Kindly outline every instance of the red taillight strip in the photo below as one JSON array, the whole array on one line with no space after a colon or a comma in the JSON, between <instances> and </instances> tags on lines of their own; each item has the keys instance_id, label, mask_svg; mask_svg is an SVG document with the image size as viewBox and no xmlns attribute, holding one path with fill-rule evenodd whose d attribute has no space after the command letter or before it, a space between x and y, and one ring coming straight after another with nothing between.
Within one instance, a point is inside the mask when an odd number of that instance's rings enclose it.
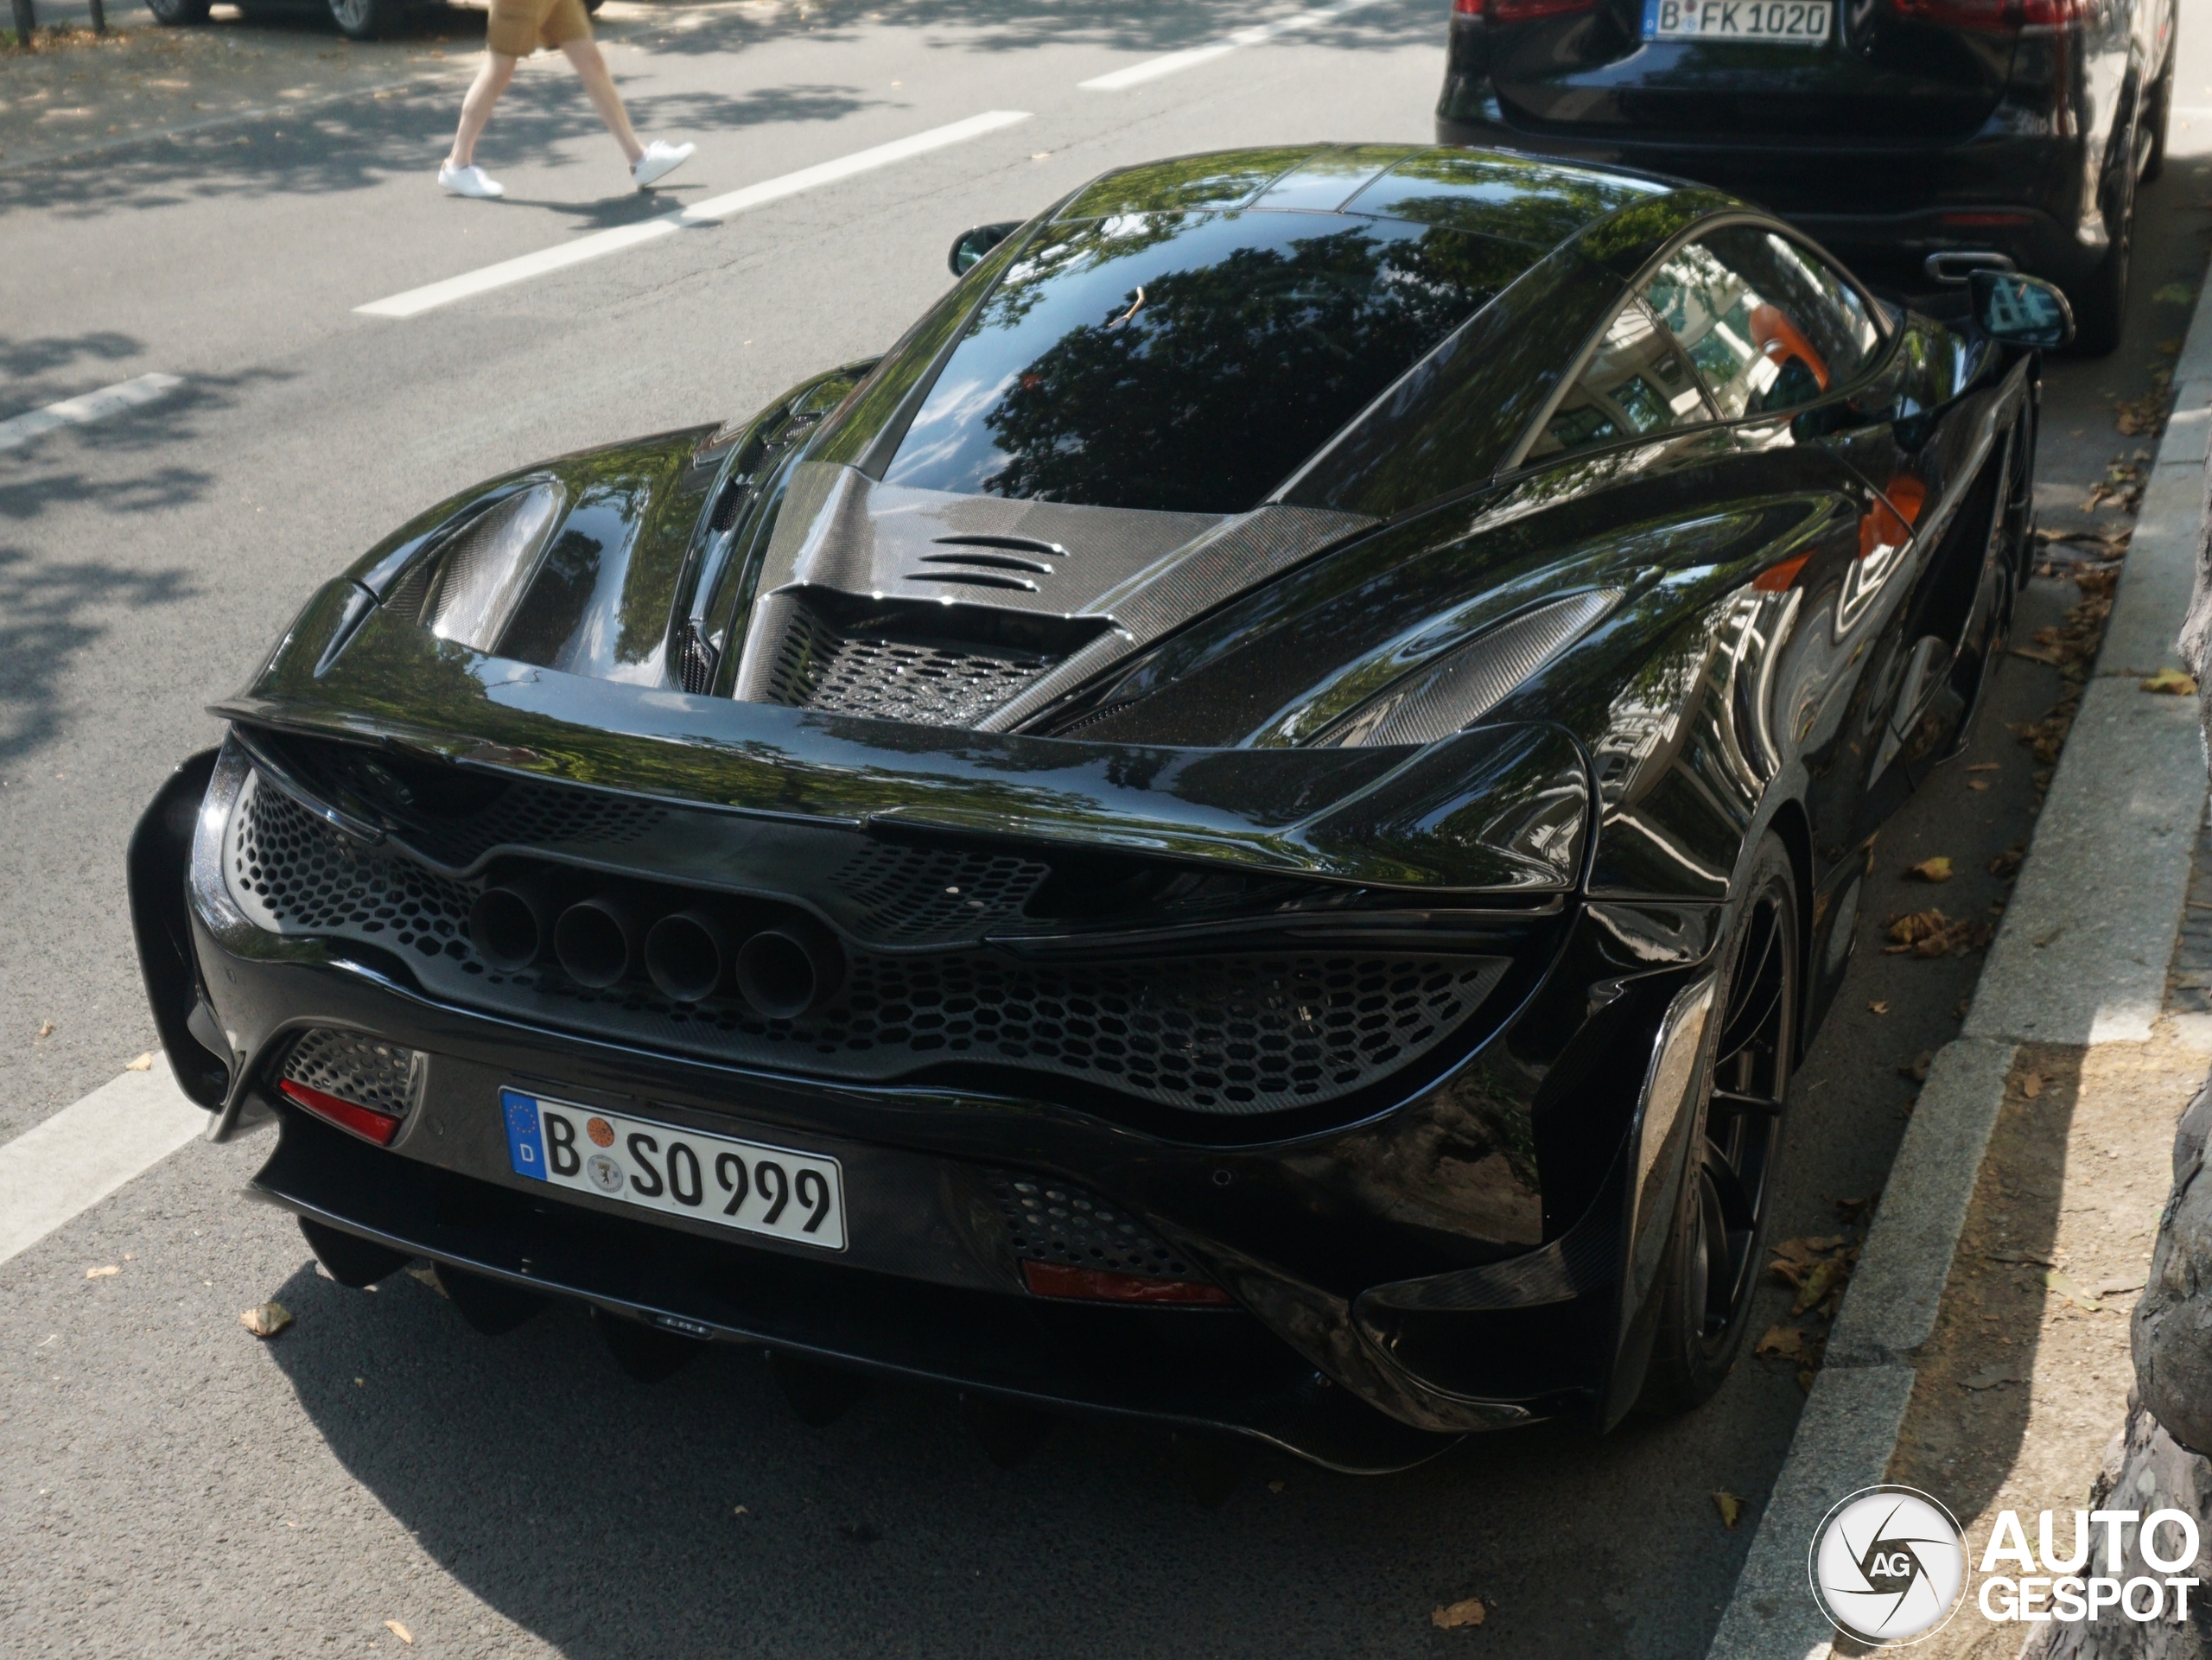
<instances>
[{"instance_id":1,"label":"red taillight strip","mask_svg":"<svg viewBox=\"0 0 2212 1660\"><path fill-rule=\"evenodd\" d=\"M1593 10L1597 0L1454 0L1452 10L1459 16L1486 20L1497 24L1512 24L1552 16Z\"/></svg>"},{"instance_id":2,"label":"red taillight strip","mask_svg":"<svg viewBox=\"0 0 2212 1660\"><path fill-rule=\"evenodd\" d=\"M1152 1279L1122 1273L1026 1261L1022 1267L1027 1290L1037 1295L1065 1299L1156 1304L1229 1305L1232 1300L1219 1288L1207 1283Z\"/></svg>"},{"instance_id":3,"label":"red taillight strip","mask_svg":"<svg viewBox=\"0 0 2212 1660\"><path fill-rule=\"evenodd\" d=\"M399 1119L288 1079L280 1080L279 1089L287 1097L316 1115L379 1146L388 1146L397 1133Z\"/></svg>"}]
</instances>

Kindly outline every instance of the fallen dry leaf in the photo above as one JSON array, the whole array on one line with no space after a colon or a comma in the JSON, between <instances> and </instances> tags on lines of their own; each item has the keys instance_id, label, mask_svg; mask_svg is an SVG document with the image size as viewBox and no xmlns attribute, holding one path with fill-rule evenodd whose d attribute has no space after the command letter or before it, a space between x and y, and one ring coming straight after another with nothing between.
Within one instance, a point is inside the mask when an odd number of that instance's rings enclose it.
<instances>
[{"instance_id":1,"label":"fallen dry leaf","mask_svg":"<svg viewBox=\"0 0 2212 1660\"><path fill-rule=\"evenodd\" d=\"M1954 874L1952 861L1948 855L1935 855L1908 867L1904 875L1931 883L1940 883L1950 881Z\"/></svg>"},{"instance_id":2,"label":"fallen dry leaf","mask_svg":"<svg viewBox=\"0 0 2212 1660\"><path fill-rule=\"evenodd\" d=\"M1986 792L1990 786L1989 780L1976 779L1971 779L1967 781L1967 787L1976 792Z\"/></svg>"},{"instance_id":3,"label":"fallen dry leaf","mask_svg":"<svg viewBox=\"0 0 2212 1660\"><path fill-rule=\"evenodd\" d=\"M136 1072L143 1072L150 1071L154 1059L153 1054L149 1052L141 1055L126 1064L124 1070Z\"/></svg>"},{"instance_id":4,"label":"fallen dry leaf","mask_svg":"<svg viewBox=\"0 0 2212 1660\"><path fill-rule=\"evenodd\" d=\"M1741 1497L1726 1490L1714 1491L1711 1495L1726 1528L1734 1530L1744 1514L1745 1502Z\"/></svg>"},{"instance_id":5,"label":"fallen dry leaf","mask_svg":"<svg viewBox=\"0 0 2212 1660\"><path fill-rule=\"evenodd\" d=\"M1820 1262L1808 1274L1792 1304L1792 1314L1804 1314L1824 1302L1832 1293L1839 1292L1849 1275L1850 1263L1842 1256L1835 1256Z\"/></svg>"},{"instance_id":6,"label":"fallen dry leaf","mask_svg":"<svg viewBox=\"0 0 2212 1660\"><path fill-rule=\"evenodd\" d=\"M2015 1383L2021 1381L2012 1364L2008 1362L1992 1364L1961 1380L1961 1386L1971 1390L1982 1390L2008 1383Z\"/></svg>"},{"instance_id":7,"label":"fallen dry leaf","mask_svg":"<svg viewBox=\"0 0 2212 1660\"><path fill-rule=\"evenodd\" d=\"M121 1270L119 1266L114 1265L92 1268L86 1271L86 1279L94 1280L118 1275Z\"/></svg>"},{"instance_id":8,"label":"fallen dry leaf","mask_svg":"<svg viewBox=\"0 0 2212 1660\"><path fill-rule=\"evenodd\" d=\"M2029 1099L2037 1098L2042 1091L2044 1081L2039 1074L2031 1073L2023 1078L2021 1087L2023 1095Z\"/></svg>"},{"instance_id":9,"label":"fallen dry leaf","mask_svg":"<svg viewBox=\"0 0 2212 1660\"><path fill-rule=\"evenodd\" d=\"M1833 1207L1840 1220L1849 1224L1862 1221L1874 1205L1874 1195L1850 1198L1840 1198L1833 1201Z\"/></svg>"},{"instance_id":10,"label":"fallen dry leaf","mask_svg":"<svg viewBox=\"0 0 2212 1660\"><path fill-rule=\"evenodd\" d=\"M2198 684L2195 677L2181 671L2169 667L2161 669L2140 683L2143 691L2177 696L2192 696L2198 690Z\"/></svg>"},{"instance_id":11,"label":"fallen dry leaf","mask_svg":"<svg viewBox=\"0 0 2212 1660\"><path fill-rule=\"evenodd\" d=\"M1443 1629L1480 1626L1486 1617L1486 1609L1480 1599L1470 1598L1433 1610L1430 1618L1433 1626Z\"/></svg>"},{"instance_id":12,"label":"fallen dry leaf","mask_svg":"<svg viewBox=\"0 0 2212 1660\"><path fill-rule=\"evenodd\" d=\"M1992 931L1988 924L1968 919L1953 919L1936 909L1891 916L1886 930L1893 944L1884 948L1885 954L1932 957L1967 954L1981 950L1987 943Z\"/></svg>"},{"instance_id":13,"label":"fallen dry leaf","mask_svg":"<svg viewBox=\"0 0 2212 1660\"><path fill-rule=\"evenodd\" d=\"M255 1336L264 1339L274 1338L292 1323L293 1316L283 1305L273 1301L241 1313L240 1323Z\"/></svg>"},{"instance_id":14,"label":"fallen dry leaf","mask_svg":"<svg viewBox=\"0 0 2212 1660\"><path fill-rule=\"evenodd\" d=\"M2166 414L2166 398L2163 389L2156 390L2133 399L2118 401L2115 406L2115 428L2121 435L2133 436L2156 436L2164 429Z\"/></svg>"},{"instance_id":15,"label":"fallen dry leaf","mask_svg":"<svg viewBox=\"0 0 2212 1660\"><path fill-rule=\"evenodd\" d=\"M1267 1484L1269 1492L1279 1494L1284 1491L1287 1484L1283 1479L1275 1479L1270 1481Z\"/></svg>"},{"instance_id":16,"label":"fallen dry leaf","mask_svg":"<svg viewBox=\"0 0 2212 1660\"><path fill-rule=\"evenodd\" d=\"M1869 1011L1878 1015L1885 1014L1889 1011L1890 1004L1885 1001L1871 1001L1868 1005Z\"/></svg>"},{"instance_id":17,"label":"fallen dry leaf","mask_svg":"<svg viewBox=\"0 0 2212 1660\"><path fill-rule=\"evenodd\" d=\"M1796 1358L1803 1347L1803 1332L1799 1328L1777 1325L1770 1327L1755 1346L1755 1357L1761 1358Z\"/></svg>"},{"instance_id":18,"label":"fallen dry leaf","mask_svg":"<svg viewBox=\"0 0 2212 1660\"><path fill-rule=\"evenodd\" d=\"M42 1020L35 1034L35 1038L41 1040L52 1034L55 1029L54 1022L50 1020Z\"/></svg>"},{"instance_id":19,"label":"fallen dry leaf","mask_svg":"<svg viewBox=\"0 0 2212 1660\"><path fill-rule=\"evenodd\" d=\"M1989 860L1987 867L1990 875L2009 881L2017 875L2024 859L2024 846L2015 844Z\"/></svg>"},{"instance_id":20,"label":"fallen dry leaf","mask_svg":"<svg viewBox=\"0 0 2212 1660\"><path fill-rule=\"evenodd\" d=\"M2054 1268L2047 1269L2042 1276L2044 1285L2085 1312L2101 1312L2102 1305L2068 1275Z\"/></svg>"},{"instance_id":21,"label":"fallen dry leaf","mask_svg":"<svg viewBox=\"0 0 2212 1660\"><path fill-rule=\"evenodd\" d=\"M394 1619L387 1619L385 1623L385 1627L401 1640L404 1644L412 1645L414 1639L407 1627L400 1621Z\"/></svg>"},{"instance_id":22,"label":"fallen dry leaf","mask_svg":"<svg viewBox=\"0 0 2212 1660\"><path fill-rule=\"evenodd\" d=\"M2001 764L1993 762L1971 764L1966 770L1969 773L1994 772L2001 771Z\"/></svg>"}]
</instances>

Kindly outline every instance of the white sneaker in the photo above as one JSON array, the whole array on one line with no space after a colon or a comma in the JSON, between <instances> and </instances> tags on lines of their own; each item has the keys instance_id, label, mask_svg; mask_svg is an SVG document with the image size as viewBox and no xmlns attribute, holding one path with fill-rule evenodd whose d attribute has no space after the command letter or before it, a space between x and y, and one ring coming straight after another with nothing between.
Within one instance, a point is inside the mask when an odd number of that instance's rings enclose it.
<instances>
[{"instance_id":1,"label":"white sneaker","mask_svg":"<svg viewBox=\"0 0 2212 1660\"><path fill-rule=\"evenodd\" d=\"M656 140L648 145L640 159L632 164L631 169L636 188L643 190L672 172L696 152L696 144L690 143L672 146L663 141Z\"/></svg>"},{"instance_id":2,"label":"white sneaker","mask_svg":"<svg viewBox=\"0 0 2212 1660\"><path fill-rule=\"evenodd\" d=\"M438 175L438 185L449 193L471 199L494 200L504 196L504 186L489 177L479 165L472 164L459 168L448 162L442 162Z\"/></svg>"}]
</instances>

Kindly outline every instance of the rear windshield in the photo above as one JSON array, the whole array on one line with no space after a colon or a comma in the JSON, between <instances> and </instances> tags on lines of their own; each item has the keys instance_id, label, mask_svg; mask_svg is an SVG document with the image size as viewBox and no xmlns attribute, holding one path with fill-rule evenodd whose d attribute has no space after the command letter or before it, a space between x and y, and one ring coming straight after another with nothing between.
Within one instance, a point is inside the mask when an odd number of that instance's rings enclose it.
<instances>
[{"instance_id":1,"label":"rear windshield","mask_svg":"<svg viewBox=\"0 0 2212 1660\"><path fill-rule=\"evenodd\" d=\"M1382 391L1475 313L1537 256L1524 245L1447 229L1329 214L1249 211L1212 214L1135 214L1052 226L1005 275L950 357L886 470L886 482L922 488L1104 506L1226 513L1249 510Z\"/></svg>"}]
</instances>

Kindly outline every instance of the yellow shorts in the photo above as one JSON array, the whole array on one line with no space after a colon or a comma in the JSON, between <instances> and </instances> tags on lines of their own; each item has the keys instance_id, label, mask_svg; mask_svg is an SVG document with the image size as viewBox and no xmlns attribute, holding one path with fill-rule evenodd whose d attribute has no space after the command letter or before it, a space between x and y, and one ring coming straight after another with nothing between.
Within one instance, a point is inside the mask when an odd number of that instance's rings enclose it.
<instances>
[{"instance_id":1,"label":"yellow shorts","mask_svg":"<svg viewBox=\"0 0 2212 1660\"><path fill-rule=\"evenodd\" d=\"M541 47L556 49L569 41L590 36L588 16L581 0L492 0L486 41L489 50L518 58L529 55Z\"/></svg>"}]
</instances>

